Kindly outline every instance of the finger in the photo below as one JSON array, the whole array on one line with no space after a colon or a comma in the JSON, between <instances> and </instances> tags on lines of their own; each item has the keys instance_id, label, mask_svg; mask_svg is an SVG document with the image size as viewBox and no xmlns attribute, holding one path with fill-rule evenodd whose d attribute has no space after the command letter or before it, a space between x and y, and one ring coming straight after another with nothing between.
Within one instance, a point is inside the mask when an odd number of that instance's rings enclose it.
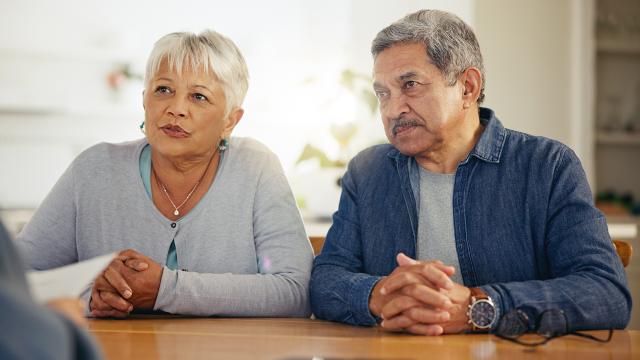
<instances>
[{"instance_id":1,"label":"finger","mask_svg":"<svg viewBox=\"0 0 640 360\"><path fill-rule=\"evenodd\" d=\"M403 253L398 253L397 257L396 258L397 262L400 266L404 266L411 265L419 264L419 261L415 260L408 256Z\"/></svg>"},{"instance_id":2,"label":"finger","mask_svg":"<svg viewBox=\"0 0 640 360\"><path fill-rule=\"evenodd\" d=\"M386 319L381 322L380 326L387 330L393 331L402 330L417 324L408 317L403 315L399 315L391 319L386 320Z\"/></svg>"},{"instance_id":3,"label":"finger","mask_svg":"<svg viewBox=\"0 0 640 360\"><path fill-rule=\"evenodd\" d=\"M131 249L127 249L122 251L118 254L117 258L123 261L124 261L130 258L144 258L145 256L135 250Z\"/></svg>"},{"instance_id":4,"label":"finger","mask_svg":"<svg viewBox=\"0 0 640 360\"><path fill-rule=\"evenodd\" d=\"M126 266L137 271L143 271L147 269L148 269L149 265L148 263L142 260L138 259L128 259L124 261L125 266Z\"/></svg>"},{"instance_id":5,"label":"finger","mask_svg":"<svg viewBox=\"0 0 640 360\"><path fill-rule=\"evenodd\" d=\"M455 272L455 267L445 265L442 261L438 260L431 261L427 262L421 262L411 258L403 253L399 253L396 258L397 262L398 262L399 266L406 266L422 264L431 264L435 266L449 276L452 276Z\"/></svg>"},{"instance_id":6,"label":"finger","mask_svg":"<svg viewBox=\"0 0 640 360\"><path fill-rule=\"evenodd\" d=\"M450 315L448 312L427 307L413 307L400 314L407 317L413 321L413 322L427 324L433 324L444 323L450 320Z\"/></svg>"},{"instance_id":7,"label":"finger","mask_svg":"<svg viewBox=\"0 0 640 360\"><path fill-rule=\"evenodd\" d=\"M411 297L407 296L397 296L388 302L382 307L380 315L382 319L390 319L396 316L413 307L419 306L424 306L422 303Z\"/></svg>"},{"instance_id":8,"label":"finger","mask_svg":"<svg viewBox=\"0 0 640 360\"><path fill-rule=\"evenodd\" d=\"M95 311L103 311L114 310L114 308L102 300L101 295L100 297L100 293L95 287L92 291L92 293L90 301L90 309L92 312Z\"/></svg>"},{"instance_id":9,"label":"finger","mask_svg":"<svg viewBox=\"0 0 640 360\"><path fill-rule=\"evenodd\" d=\"M451 290L454 286L453 282L447 273L443 271L441 266L436 263L425 263L415 266L420 274L426 278L430 282L434 285L439 288L443 288L447 290Z\"/></svg>"},{"instance_id":10,"label":"finger","mask_svg":"<svg viewBox=\"0 0 640 360\"><path fill-rule=\"evenodd\" d=\"M105 278L108 282L123 298L127 299L132 296L132 291L130 287L119 271L119 270L114 269L123 265L122 263L116 260L105 270L104 275Z\"/></svg>"},{"instance_id":11,"label":"finger","mask_svg":"<svg viewBox=\"0 0 640 360\"><path fill-rule=\"evenodd\" d=\"M444 334L444 330L441 325L427 324L415 324L406 328L406 332L407 331L414 334L432 336L436 336Z\"/></svg>"},{"instance_id":12,"label":"finger","mask_svg":"<svg viewBox=\"0 0 640 360\"><path fill-rule=\"evenodd\" d=\"M411 284L423 284L427 285L427 280L420 274L413 271L405 271L395 272L387 277L385 282L380 289L380 293L383 295L386 295Z\"/></svg>"},{"instance_id":13,"label":"finger","mask_svg":"<svg viewBox=\"0 0 640 360\"><path fill-rule=\"evenodd\" d=\"M444 288L450 291L453 287L453 281L442 272L429 265L421 264L405 268L390 275L380 290L381 295L386 295L412 284L421 284L434 289L438 289L444 287L443 282L450 284L451 288ZM430 278L424 275L425 273L430 273ZM433 278L441 282L439 283L433 281Z\"/></svg>"},{"instance_id":14,"label":"finger","mask_svg":"<svg viewBox=\"0 0 640 360\"><path fill-rule=\"evenodd\" d=\"M419 284L413 284L402 287L400 290L400 293L411 297L421 302L426 305L436 308L445 310L450 308L453 304L450 298L443 293L427 286Z\"/></svg>"},{"instance_id":15,"label":"finger","mask_svg":"<svg viewBox=\"0 0 640 360\"><path fill-rule=\"evenodd\" d=\"M118 318L124 318L128 316L130 314L123 312L122 312L115 310L112 310L108 311L92 311L92 315L95 317L99 317Z\"/></svg>"},{"instance_id":16,"label":"finger","mask_svg":"<svg viewBox=\"0 0 640 360\"><path fill-rule=\"evenodd\" d=\"M106 310L112 310L114 309L123 312L129 312L133 310L133 305L125 300L117 294L113 292L107 291L99 292L99 296L103 302L109 305L110 309Z\"/></svg>"}]
</instances>

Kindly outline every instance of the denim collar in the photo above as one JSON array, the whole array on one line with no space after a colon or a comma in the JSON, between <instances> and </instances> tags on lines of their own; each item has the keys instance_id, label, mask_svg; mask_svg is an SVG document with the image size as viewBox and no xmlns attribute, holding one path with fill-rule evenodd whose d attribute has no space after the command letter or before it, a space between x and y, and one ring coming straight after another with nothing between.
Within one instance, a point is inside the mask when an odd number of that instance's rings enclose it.
<instances>
[{"instance_id":1,"label":"denim collar","mask_svg":"<svg viewBox=\"0 0 640 360\"><path fill-rule=\"evenodd\" d=\"M480 107L479 112L480 121L485 127L483 133L473 149L463 161L458 165L463 165L469 162L472 155L482 161L499 164L507 132L491 109ZM394 146L386 155L395 160L401 177L406 174L408 178L408 184L406 183L410 188L410 193L413 197L413 202L416 207L414 208L416 219L411 219L417 221L417 210L420 206L420 187L419 170L417 162L414 157L409 157L401 154ZM414 236L416 236L417 224L413 224L414 230Z\"/></svg>"},{"instance_id":2,"label":"denim collar","mask_svg":"<svg viewBox=\"0 0 640 360\"><path fill-rule=\"evenodd\" d=\"M494 163L499 163L507 134L506 130L495 115L494 111L488 108L480 107L479 110L480 123L486 127L474 148L464 160L460 164L466 164L472 156L484 161ZM402 154L394 147L387 153L388 157L401 161L409 157ZM414 158L409 158L410 162Z\"/></svg>"}]
</instances>

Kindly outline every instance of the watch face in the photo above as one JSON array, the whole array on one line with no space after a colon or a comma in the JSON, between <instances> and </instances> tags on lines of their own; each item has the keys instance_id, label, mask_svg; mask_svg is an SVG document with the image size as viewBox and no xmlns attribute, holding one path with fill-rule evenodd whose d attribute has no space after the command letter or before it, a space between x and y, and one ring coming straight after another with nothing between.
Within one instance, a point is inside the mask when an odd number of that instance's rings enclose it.
<instances>
[{"instance_id":1,"label":"watch face","mask_svg":"<svg viewBox=\"0 0 640 360\"><path fill-rule=\"evenodd\" d=\"M480 300L475 302L470 310L470 318L474 325L479 328L487 328L491 326L496 316L496 312L495 308L493 304L486 300Z\"/></svg>"}]
</instances>

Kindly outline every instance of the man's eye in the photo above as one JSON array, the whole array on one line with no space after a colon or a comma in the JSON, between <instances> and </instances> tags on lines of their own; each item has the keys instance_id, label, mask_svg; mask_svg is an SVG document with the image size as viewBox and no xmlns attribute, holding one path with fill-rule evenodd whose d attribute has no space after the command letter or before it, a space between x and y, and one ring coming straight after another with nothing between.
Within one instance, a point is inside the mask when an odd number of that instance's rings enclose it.
<instances>
[{"instance_id":1,"label":"man's eye","mask_svg":"<svg viewBox=\"0 0 640 360\"><path fill-rule=\"evenodd\" d=\"M384 99L384 98L388 97L388 92L384 91L375 91L375 94L378 99Z\"/></svg>"},{"instance_id":2,"label":"man's eye","mask_svg":"<svg viewBox=\"0 0 640 360\"><path fill-rule=\"evenodd\" d=\"M416 81L410 80L411 81L407 81L404 85L405 90L406 89L410 89L415 87L420 84Z\"/></svg>"},{"instance_id":3,"label":"man's eye","mask_svg":"<svg viewBox=\"0 0 640 360\"><path fill-rule=\"evenodd\" d=\"M167 94L171 93L171 89L169 87L165 86L158 86L155 91L156 93L161 94Z\"/></svg>"},{"instance_id":4,"label":"man's eye","mask_svg":"<svg viewBox=\"0 0 640 360\"><path fill-rule=\"evenodd\" d=\"M195 93L192 97L198 101L207 101L208 99L207 97L202 94L198 93Z\"/></svg>"}]
</instances>

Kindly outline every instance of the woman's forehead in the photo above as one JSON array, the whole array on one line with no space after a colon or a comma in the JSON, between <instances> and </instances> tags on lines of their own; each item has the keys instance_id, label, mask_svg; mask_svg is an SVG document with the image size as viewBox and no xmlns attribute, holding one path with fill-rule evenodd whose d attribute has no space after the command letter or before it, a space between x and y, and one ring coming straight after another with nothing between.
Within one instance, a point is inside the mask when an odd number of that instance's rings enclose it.
<instances>
[{"instance_id":1,"label":"woman's forehead","mask_svg":"<svg viewBox=\"0 0 640 360\"><path fill-rule=\"evenodd\" d=\"M211 67L204 64L198 64L186 59L180 62L172 61L171 62L165 57L160 63L152 77L154 78L163 77L177 77L194 78L202 80L218 82L219 81L215 73Z\"/></svg>"}]
</instances>

